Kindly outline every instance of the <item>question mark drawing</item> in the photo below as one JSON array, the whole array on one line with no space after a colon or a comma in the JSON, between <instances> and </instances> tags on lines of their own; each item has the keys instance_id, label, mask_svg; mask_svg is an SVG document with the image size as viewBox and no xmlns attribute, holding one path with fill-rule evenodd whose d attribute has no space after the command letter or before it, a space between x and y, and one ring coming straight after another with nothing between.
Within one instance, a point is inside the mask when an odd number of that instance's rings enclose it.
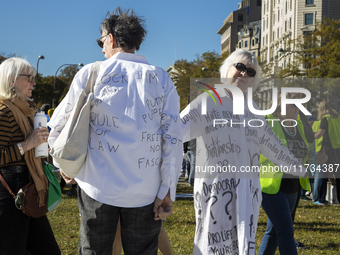
<instances>
[{"instance_id":1,"label":"question mark drawing","mask_svg":"<svg viewBox=\"0 0 340 255\"><path fill-rule=\"evenodd\" d=\"M201 196L199 192L196 192L195 197L195 201L194 205L198 210L198 215L200 216L202 212L201 205Z\"/></svg>"},{"instance_id":2,"label":"question mark drawing","mask_svg":"<svg viewBox=\"0 0 340 255\"><path fill-rule=\"evenodd\" d=\"M210 209L210 214L213 220L214 220L214 217L211 210L212 207L217 201L218 200L216 196L212 196L210 197L206 200L206 204L211 198L214 198L216 200L212 202ZM216 224L218 222L214 221L213 224Z\"/></svg>"},{"instance_id":3,"label":"question mark drawing","mask_svg":"<svg viewBox=\"0 0 340 255\"><path fill-rule=\"evenodd\" d=\"M233 193L231 191L227 191L223 193L222 196L222 197L227 194L230 194L230 199L228 203L226 204L225 209L226 214L229 215L229 220L233 219L232 218L231 214L230 216L229 213L228 206L232 201L233 197Z\"/></svg>"}]
</instances>

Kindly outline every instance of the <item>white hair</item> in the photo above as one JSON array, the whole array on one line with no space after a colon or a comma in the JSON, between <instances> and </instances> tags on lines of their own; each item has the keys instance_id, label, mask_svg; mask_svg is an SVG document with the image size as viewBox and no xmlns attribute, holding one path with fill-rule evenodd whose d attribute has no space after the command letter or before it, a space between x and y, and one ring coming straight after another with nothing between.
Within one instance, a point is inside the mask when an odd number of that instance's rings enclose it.
<instances>
[{"instance_id":1,"label":"white hair","mask_svg":"<svg viewBox=\"0 0 340 255\"><path fill-rule=\"evenodd\" d=\"M221 78L229 78L227 77L226 77L232 65L240 62L252 65L254 69L256 72L256 74L250 85L253 89L253 91L255 91L260 81L261 73L261 68L256 58L253 54L246 50L242 49L237 49L224 61L220 68L220 72Z\"/></svg>"},{"instance_id":2,"label":"white hair","mask_svg":"<svg viewBox=\"0 0 340 255\"><path fill-rule=\"evenodd\" d=\"M36 75L36 71L34 67L26 60L19 57L12 57L14 58L9 58L0 64L0 100L11 99L15 96L15 93L13 93L13 90L15 82L19 74L30 74L34 76ZM18 91L15 92L18 93Z\"/></svg>"}]
</instances>

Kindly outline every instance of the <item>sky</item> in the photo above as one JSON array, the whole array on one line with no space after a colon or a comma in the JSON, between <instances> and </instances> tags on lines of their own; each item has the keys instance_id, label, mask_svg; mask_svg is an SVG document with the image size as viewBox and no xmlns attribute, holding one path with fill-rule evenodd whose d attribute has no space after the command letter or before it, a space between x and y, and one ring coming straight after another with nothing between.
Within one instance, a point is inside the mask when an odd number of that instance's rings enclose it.
<instances>
[{"instance_id":1,"label":"sky","mask_svg":"<svg viewBox=\"0 0 340 255\"><path fill-rule=\"evenodd\" d=\"M7 56L13 54L27 59L33 66L37 67L38 56L42 55L46 58L40 60L38 70L43 76L54 75L61 65L83 63L84 65L97 61L106 60L95 40L100 37L100 26L107 13L111 12L118 6L125 9L133 9L137 15L145 18L146 28L148 33L137 54L145 55L149 63L165 69L177 60L186 59L190 61L208 51L214 51L220 54L220 45L221 37L217 32L230 13L237 9L238 4L241 0L176 0L169 1L157 0L81 0L30 0L1 0L0 31L0 54Z\"/></svg>"}]
</instances>

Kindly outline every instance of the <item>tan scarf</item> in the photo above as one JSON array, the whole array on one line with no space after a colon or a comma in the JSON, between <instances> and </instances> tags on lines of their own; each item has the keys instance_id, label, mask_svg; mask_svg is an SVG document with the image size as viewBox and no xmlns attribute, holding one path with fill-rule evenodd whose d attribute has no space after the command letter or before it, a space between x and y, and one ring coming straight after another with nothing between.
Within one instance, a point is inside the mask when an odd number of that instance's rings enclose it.
<instances>
[{"instance_id":1,"label":"tan scarf","mask_svg":"<svg viewBox=\"0 0 340 255\"><path fill-rule=\"evenodd\" d=\"M2 103L9 107L13 114L14 118L22 132L25 140L33 131L34 120L33 116L37 110L37 109L34 103L30 101L25 101L17 97L15 97L12 101L8 100L1 100ZM39 195L39 207L44 206L46 201L46 193L48 189L48 181L43 169L42 162L40 158L35 158L35 152L34 148L24 153L24 157L30 173L35 184L36 189Z\"/></svg>"}]
</instances>

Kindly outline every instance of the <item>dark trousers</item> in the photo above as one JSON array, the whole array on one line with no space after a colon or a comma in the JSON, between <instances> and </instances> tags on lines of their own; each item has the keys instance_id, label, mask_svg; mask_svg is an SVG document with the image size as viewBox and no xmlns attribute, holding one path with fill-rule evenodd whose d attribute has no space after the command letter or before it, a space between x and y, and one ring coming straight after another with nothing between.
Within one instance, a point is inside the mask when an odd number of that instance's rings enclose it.
<instances>
[{"instance_id":1,"label":"dark trousers","mask_svg":"<svg viewBox=\"0 0 340 255\"><path fill-rule=\"evenodd\" d=\"M38 218L32 218L25 215L22 211L17 209L15 206L13 197L9 194L8 190L0 182L0 254L2 255L6 254L11 255L23 255L27 254L36 255L42 255L46 254L53 255L60 255L61 253L52 231L50 224L46 216ZM16 194L18 190L29 182L29 178L27 173L21 173L19 174L4 174L3 176L12 191Z\"/></svg>"},{"instance_id":2,"label":"dark trousers","mask_svg":"<svg viewBox=\"0 0 340 255\"><path fill-rule=\"evenodd\" d=\"M78 187L78 203L81 216L81 225L79 233L79 244L78 248L79 254L90 255L112 255L112 248L119 218L120 218L122 243L125 255L156 255L158 248L158 237L161 226L161 221L154 221L153 203L144 207L128 208L117 207L101 203L88 196L82 189Z\"/></svg>"}]
</instances>

